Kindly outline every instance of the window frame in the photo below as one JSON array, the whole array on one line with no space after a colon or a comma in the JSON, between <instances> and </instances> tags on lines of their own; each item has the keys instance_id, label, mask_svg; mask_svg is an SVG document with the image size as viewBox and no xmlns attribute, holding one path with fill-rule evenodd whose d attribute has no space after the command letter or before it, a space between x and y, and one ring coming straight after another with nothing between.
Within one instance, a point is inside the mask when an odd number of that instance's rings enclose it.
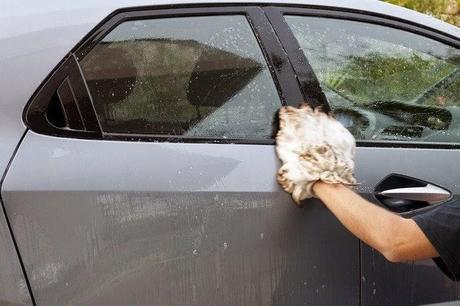
<instances>
[{"instance_id":1,"label":"window frame","mask_svg":"<svg viewBox=\"0 0 460 306\"><path fill-rule=\"evenodd\" d=\"M264 7L264 11L283 45L292 63L294 63L293 67L301 85L302 92L306 95L308 90L312 90L311 83L318 80L315 73L312 68L307 57L302 51L298 42L285 20L283 15L289 15L325 18L338 20L353 21L379 25L401 30L429 38L448 45L455 48L460 49L460 40L457 38L448 34L423 25L386 15L340 8L305 6L288 5L284 6L275 5ZM460 143L430 142L411 141L379 140L356 140L357 147L381 147L414 148L451 149L460 149ZM315 106L319 106L325 111L330 111L330 106L321 88L321 94L315 93L316 97Z\"/></svg>"},{"instance_id":2,"label":"window frame","mask_svg":"<svg viewBox=\"0 0 460 306\"><path fill-rule=\"evenodd\" d=\"M291 64L261 7L253 4L252 6L216 5L202 5L147 7L124 8L114 11L102 21L75 46L65 58L74 57L78 63L106 35L122 22L134 20L203 16L242 15L246 18L266 62L280 100L280 105L297 105L304 100ZM40 97L40 92L54 90L49 84L55 84L54 77L62 74L61 70L66 61L64 59L47 78L30 100L24 111L23 117L24 121L29 128L38 133L61 137L82 138L88 139L134 141L159 142L212 143L252 144L275 145L274 134L271 139L254 139L248 138L240 139L209 137L195 137L179 135L121 133L105 133L99 125L99 129L93 133L66 129L58 129L45 120L37 121L30 118L43 117L49 102ZM91 109L86 111L98 117L91 102ZM91 95L86 85L87 91L92 103ZM78 65L80 73L82 68Z\"/></svg>"},{"instance_id":3,"label":"window frame","mask_svg":"<svg viewBox=\"0 0 460 306\"><path fill-rule=\"evenodd\" d=\"M98 139L102 137L100 126L95 113L91 97L87 88L86 81L83 79L81 70L77 61L73 53L69 53L51 72L34 93L23 110L23 120L27 128L40 134L72 138L89 139ZM83 129L76 129L60 128L55 126L48 120L47 113L52 98L55 94L59 95L59 90L64 82L71 87L69 96L74 98L74 104L73 110L79 113L65 113L66 106L60 102L65 122L71 117L78 120L84 125Z\"/></svg>"}]
</instances>

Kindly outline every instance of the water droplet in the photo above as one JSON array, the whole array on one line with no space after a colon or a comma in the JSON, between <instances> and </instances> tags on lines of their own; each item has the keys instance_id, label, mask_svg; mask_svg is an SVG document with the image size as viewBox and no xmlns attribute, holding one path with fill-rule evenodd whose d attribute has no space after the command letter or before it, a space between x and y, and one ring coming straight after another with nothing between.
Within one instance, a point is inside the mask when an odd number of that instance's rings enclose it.
<instances>
[{"instance_id":1,"label":"water droplet","mask_svg":"<svg viewBox=\"0 0 460 306\"><path fill-rule=\"evenodd\" d=\"M264 233L260 233L260 239L263 240L264 238Z\"/></svg>"}]
</instances>

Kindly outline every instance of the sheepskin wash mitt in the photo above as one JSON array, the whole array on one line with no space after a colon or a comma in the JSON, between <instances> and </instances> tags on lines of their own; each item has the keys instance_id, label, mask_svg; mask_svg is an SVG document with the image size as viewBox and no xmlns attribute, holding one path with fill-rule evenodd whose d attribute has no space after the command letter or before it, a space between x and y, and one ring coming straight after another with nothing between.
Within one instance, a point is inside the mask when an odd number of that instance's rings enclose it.
<instances>
[{"instance_id":1,"label":"sheepskin wash mitt","mask_svg":"<svg viewBox=\"0 0 460 306\"><path fill-rule=\"evenodd\" d=\"M313 197L312 185L319 180L328 183L339 183L347 185L356 185L356 180L353 175L354 166L355 140L351 133L336 120L332 115L322 112L318 108L314 110L303 102L300 107L284 106L279 111L279 128L276 138L276 151L282 165L277 174L277 181L285 191L291 194L294 202L299 205L302 200Z\"/></svg>"}]
</instances>

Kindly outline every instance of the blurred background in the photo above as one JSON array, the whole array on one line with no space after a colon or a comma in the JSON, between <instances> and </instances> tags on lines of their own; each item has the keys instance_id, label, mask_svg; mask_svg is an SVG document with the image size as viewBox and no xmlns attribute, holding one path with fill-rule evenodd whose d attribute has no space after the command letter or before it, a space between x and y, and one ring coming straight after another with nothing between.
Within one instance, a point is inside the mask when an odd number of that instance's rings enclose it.
<instances>
[{"instance_id":1,"label":"blurred background","mask_svg":"<svg viewBox=\"0 0 460 306\"><path fill-rule=\"evenodd\" d=\"M430 15L460 27L460 0L383 0L383 1L401 6L421 12Z\"/></svg>"}]
</instances>

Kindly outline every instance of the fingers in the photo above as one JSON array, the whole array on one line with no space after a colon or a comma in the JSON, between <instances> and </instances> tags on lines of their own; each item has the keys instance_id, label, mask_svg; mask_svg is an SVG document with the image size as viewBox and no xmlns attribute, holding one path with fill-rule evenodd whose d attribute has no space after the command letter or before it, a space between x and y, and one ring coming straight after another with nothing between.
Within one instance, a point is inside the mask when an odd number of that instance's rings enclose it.
<instances>
[{"instance_id":1,"label":"fingers","mask_svg":"<svg viewBox=\"0 0 460 306\"><path fill-rule=\"evenodd\" d=\"M308 198L312 198L313 196L311 192L311 188L309 188L307 187L313 185L311 184L307 184L303 186L299 185L295 186L294 190L292 193L292 198L295 203L299 206L301 205L301 201Z\"/></svg>"}]
</instances>

